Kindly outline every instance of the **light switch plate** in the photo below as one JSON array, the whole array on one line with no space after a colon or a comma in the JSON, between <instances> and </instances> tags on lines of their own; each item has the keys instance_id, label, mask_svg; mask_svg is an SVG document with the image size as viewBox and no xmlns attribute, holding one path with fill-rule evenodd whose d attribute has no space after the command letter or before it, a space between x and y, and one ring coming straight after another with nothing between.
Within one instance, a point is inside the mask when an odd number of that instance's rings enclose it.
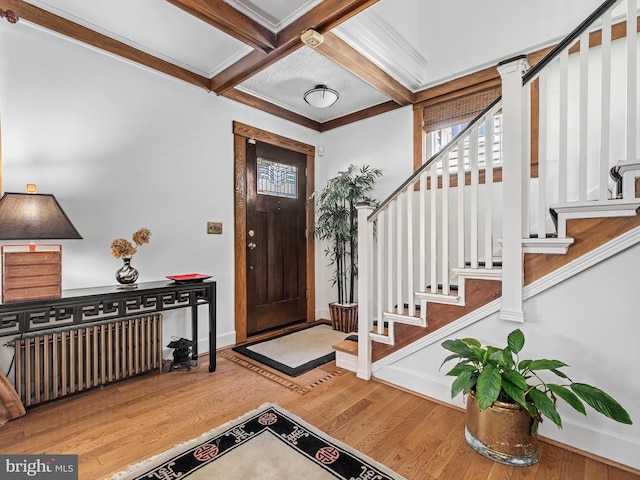
<instances>
[{"instance_id":1,"label":"light switch plate","mask_svg":"<svg viewBox=\"0 0 640 480\"><path fill-rule=\"evenodd\" d=\"M222 234L222 226L223 226L221 222L207 222L207 233L210 234Z\"/></svg>"}]
</instances>

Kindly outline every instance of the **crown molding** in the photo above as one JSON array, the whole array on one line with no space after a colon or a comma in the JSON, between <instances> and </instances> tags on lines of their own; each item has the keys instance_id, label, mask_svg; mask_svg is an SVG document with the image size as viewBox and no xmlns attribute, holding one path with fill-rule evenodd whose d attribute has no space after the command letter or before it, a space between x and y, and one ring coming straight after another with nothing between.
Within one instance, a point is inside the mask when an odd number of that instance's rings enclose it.
<instances>
[{"instance_id":1,"label":"crown molding","mask_svg":"<svg viewBox=\"0 0 640 480\"><path fill-rule=\"evenodd\" d=\"M301 5L293 12L285 18L279 21L267 12L257 6L255 2L250 0L225 0L229 5L253 20L274 32L277 32L284 28L306 12L321 3L322 0L308 0Z\"/></svg>"},{"instance_id":2,"label":"crown molding","mask_svg":"<svg viewBox=\"0 0 640 480\"><path fill-rule=\"evenodd\" d=\"M380 16L368 9L333 29L333 33L390 75L395 78L406 87L414 92L427 82L427 60Z\"/></svg>"}]
</instances>

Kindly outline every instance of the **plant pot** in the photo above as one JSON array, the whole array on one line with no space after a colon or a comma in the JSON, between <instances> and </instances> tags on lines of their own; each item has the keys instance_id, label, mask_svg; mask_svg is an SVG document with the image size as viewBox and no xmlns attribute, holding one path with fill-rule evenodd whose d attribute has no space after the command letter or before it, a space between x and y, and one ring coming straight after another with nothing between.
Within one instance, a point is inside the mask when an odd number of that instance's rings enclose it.
<instances>
[{"instance_id":1,"label":"plant pot","mask_svg":"<svg viewBox=\"0 0 640 480\"><path fill-rule=\"evenodd\" d=\"M334 329L342 332L349 333L357 330L358 322L358 305L354 304L344 305L336 303L330 303L329 306L333 330Z\"/></svg>"},{"instance_id":2,"label":"plant pot","mask_svg":"<svg viewBox=\"0 0 640 480\"><path fill-rule=\"evenodd\" d=\"M539 461L541 450L537 436L531 434L533 419L526 410L515 404L496 402L490 407L484 410L479 409L475 395L471 391L467 400L465 438L470 446L479 453L494 461L512 466L530 466L535 464Z\"/></svg>"}]
</instances>

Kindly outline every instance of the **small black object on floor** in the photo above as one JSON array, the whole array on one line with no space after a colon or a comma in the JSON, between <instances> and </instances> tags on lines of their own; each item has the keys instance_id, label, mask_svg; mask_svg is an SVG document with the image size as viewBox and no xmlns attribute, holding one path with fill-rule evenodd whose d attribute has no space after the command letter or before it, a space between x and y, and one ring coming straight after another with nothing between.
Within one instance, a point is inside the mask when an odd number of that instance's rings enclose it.
<instances>
[{"instance_id":1,"label":"small black object on floor","mask_svg":"<svg viewBox=\"0 0 640 480\"><path fill-rule=\"evenodd\" d=\"M171 363L169 371L173 371L177 367L186 367L189 372L192 368L191 353L191 348L193 345L193 341L181 337L180 339L171 341L166 347L174 349L173 356L174 359Z\"/></svg>"}]
</instances>

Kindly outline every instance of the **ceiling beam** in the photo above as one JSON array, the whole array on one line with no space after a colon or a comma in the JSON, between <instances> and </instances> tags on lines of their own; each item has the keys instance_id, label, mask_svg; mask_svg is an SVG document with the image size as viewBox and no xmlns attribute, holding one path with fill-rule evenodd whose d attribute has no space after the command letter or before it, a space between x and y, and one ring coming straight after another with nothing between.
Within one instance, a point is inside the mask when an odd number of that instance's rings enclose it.
<instances>
[{"instance_id":1,"label":"ceiling beam","mask_svg":"<svg viewBox=\"0 0 640 480\"><path fill-rule=\"evenodd\" d=\"M268 45L272 44L276 46L268 55L257 45L251 45L256 49L225 71L235 78L224 87L223 96L272 114L317 131L323 131L371 115L370 109L330 122L325 125L240 91L232 87L303 45L300 39L300 34L312 27L319 32L328 34L329 30L350 18L379 0L326 0L278 33L276 42L257 40L269 36L257 33L262 27L253 30L247 25L256 23L219 0L165 0L182 8L183 4L196 8L213 7L213 11L237 32L243 28L252 35L253 43ZM216 91L213 87L220 76L215 77L211 80L165 61L59 16L20 0L0 0L0 9L14 11L19 18L44 28L165 74L203 88ZM390 102L381 109L379 113L393 109ZM242 19L238 25L234 22L242 16L250 23L244 24ZM400 105L395 96L390 95ZM222 29L221 25L214 25L218 28ZM217 5L222 2L224 6Z\"/></svg>"},{"instance_id":2,"label":"ceiling beam","mask_svg":"<svg viewBox=\"0 0 640 480\"><path fill-rule=\"evenodd\" d=\"M323 36L323 40L314 49L335 63L341 66L382 93L390 98L400 106L405 106L414 103L414 93L408 89L363 55L331 32L326 32Z\"/></svg>"},{"instance_id":3,"label":"ceiling beam","mask_svg":"<svg viewBox=\"0 0 640 480\"><path fill-rule=\"evenodd\" d=\"M277 45L277 37L275 33L232 7L222 0L165 0L170 3L242 42L256 49L266 52L274 50Z\"/></svg>"},{"instance_id":4,"label":"ceiling beam","mask_svg":"<svg viewBox=\"0 0 640 480\"><path fill-rule=\"evenodd\" d=\"M309 128L317 131L321 131L321 123L303 116L259 98L236 89L232 89L221 95L227 98L242 103L246 105L274 115L278 117Z\"/></svg>"},{"instance_id":5,"label":"ceiling beam","mask_svg":"<svg viewBox=\"0 0 640 480\"><path fill-rule=\"evenodd\" d=\"M400 105L393 101L390 101L371 107L331 120L322 123L320 131L325 132L332 129L349 124L394 110L400 108Z\"/></svg>"},{"instance_id":6,"label":"ceiling beam","mask_svg":"<svg viewBox=\"0 0 640 480\"><path fill-rule=\"evenodd\" d=\"M294 21L278 33L279 41L279 45L291 41L297 41L302 33L310 28L322 33L329 31L378 2L378 0L325 0L311 10Z\"/></svg>"},{"instance_id":7,"label":"ceiling beam","mask_svg":"<svg viewBox=\"0 0 640 480\"><path fill-rule=\"evenodd\" d=\"M277 47L266 54L257 50L246 56L211 79L210 89L221 95L257 73L280 60L303 45L300 40L300 35L305 31L312 28L321 33L328 31L338 25L377 2L379 0L325 0L277 33Z\"/></svg>"},{"instance_id":8,"label":"ceiling beam","mask_svg":"<svg viewBox=\"0 0 640 480\"><path fill-rule=\"evenodd\" d=\"M142 65L206 89L209 89L209 80L205 77L199 75L165 61L73 22L34 6L21 0L0 0L0 8L7 10L13 10L19 18L47 29Z\"/></svg>"}]
</instances>

